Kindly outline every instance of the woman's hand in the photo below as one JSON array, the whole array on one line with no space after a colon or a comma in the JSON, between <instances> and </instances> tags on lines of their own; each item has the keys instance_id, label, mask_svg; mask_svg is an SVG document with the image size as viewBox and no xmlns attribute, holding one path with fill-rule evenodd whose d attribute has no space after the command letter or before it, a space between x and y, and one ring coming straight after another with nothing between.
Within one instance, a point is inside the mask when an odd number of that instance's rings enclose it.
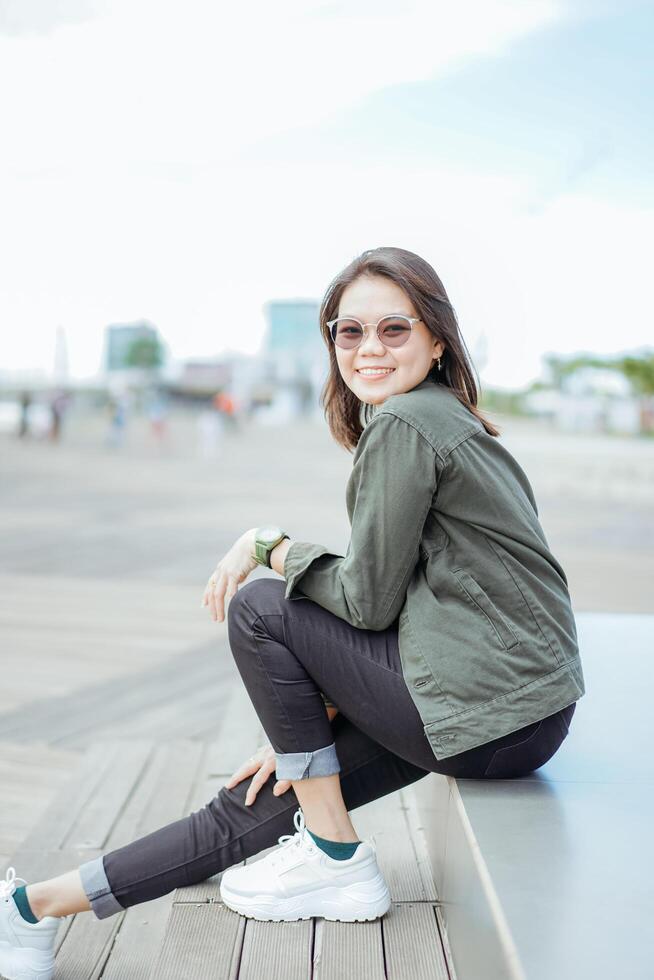
<instances>
[{"instance_id":1,"label":"woman's hand","mask_svg":"<svg viewBox=\"0 0 654 980\"><path fill-rule=\"evenodd\" d=\"M245 805L251 805L254 801L259 790L267 781L276 768L276 760L274 748L268 743L260 748L254 755L239 767L226 784L226 788L232 788L239 782L251 775L255 774L248 789L245 799ZM291 786L291 781L286 779L276 782L273 791L274 795L278 796L287 791Z\"/></svg>"},{"instance_id":2,"label":"woman's hand","mask_svg":"<svg viewBox=\"0 0 654 980\"><path fill-rule=\"evenodd\" d=\"M208 606L213 621L223 621L225 617L225 599L229 600L236 592L238 587L257 566L257 562L252 556L254 549L254 539L256 528L252 528L245 532L219 562L209 579L202 598L202 607Z\"/></svg>"},{"instance_id":3,"label":"woman's hand","mask_svg":"<svg viewBox=\"0 0 654 980\"><path fill-rule=\"evenodd\" d=\"M245 805L251 805L254 801L259 790L267 781L272 773L276 771L276 758L274 749L268 742L238 768L225 785L229 789L233 788L236 784L251 775L255 774L246 794ZM279 796L286 792L292 785L292 781L287 779L277 780L273 788L273 794ZM330 722L338 712L338 708L329 705L326 709Z\"/></svg>"}]
</instances>

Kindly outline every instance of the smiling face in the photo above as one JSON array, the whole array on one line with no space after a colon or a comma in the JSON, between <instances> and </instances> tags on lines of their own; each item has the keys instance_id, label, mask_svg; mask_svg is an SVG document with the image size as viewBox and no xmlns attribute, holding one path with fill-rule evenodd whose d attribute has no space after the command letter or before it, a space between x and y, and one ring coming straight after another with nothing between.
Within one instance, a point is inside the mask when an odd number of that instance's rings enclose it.
<instances>
[{"instance_id":1,"label":"smiling face","mask_svg":"<svg viewBox=\"0 0 654 980\"><path fill-rule=\"evenodd\" d=\"M344 349L335 345L337 363L344 381L361 402L375 405L382 404L389 395L407 392L424 380L435 361L443 352L444 344L436 339L422 321L413 323L410 338L400 347L384 347L374 328L381 317L396 313L415 318L418 314L411 301L402 288L385 276L361 276L346 287L341 296L336 317L352 316L368 326L363 328L366 334L357 349ZM365 368L392 369L380 377L367 377L359 371Z\"/></svg>"}]
</instances>

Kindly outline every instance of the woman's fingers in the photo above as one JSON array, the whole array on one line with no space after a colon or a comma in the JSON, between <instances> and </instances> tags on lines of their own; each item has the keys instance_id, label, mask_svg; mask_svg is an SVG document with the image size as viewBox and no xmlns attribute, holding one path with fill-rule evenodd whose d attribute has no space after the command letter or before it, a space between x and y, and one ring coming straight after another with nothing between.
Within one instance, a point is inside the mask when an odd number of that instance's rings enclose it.
<instances>
[{"instance_id":1,"label":"woman's fingers","mask_svg":"<svg viewBox=\"0 0 654 980\"><path fill-rule=\"evenodd\" d=\"M215 596L213 587L211 587L209 592L208 599L208 605L210 614L213 621L216 621L217 617Z\"/></svg>"},{"instance_id":2,"label":"woman's fingers","mask_svg":"<svg viewBox=\"0 0 654 980\"><path fill-rule=\"evenodd\" d=\"M273 790L273 794L277 796L281 795L285 792L290 788L292 784L290 780L280 780L275 783Z\"/></svg>"},{"instance_id":3,"label":"woman's fingers","mask_svg":"<svg viewBox=\"0 0 654 980\"><path fill-rule=\"evenodd\" d=\"M229 599L235 590L233 577L221 574L215 582L211 591L210 601L210 605L212 609L212 618L221 622L225 619L225 597Z\"/></svg>"},{"instance_id":4,"label":"woman's fingers","mask_svg":"<svg viewBox=\"0 0 654 980\"><path fill-rule=\"evenodd\" d=\"M238 587L238 580L236 576L224 574L220 577L213 590L212 595L215 607L215 615L213 618L221 622L225 620L225 603L229 601L236 594Z\"/></svg>"},{"instance_id":5,"label":"woman's fingers","mask_svg":"<svg viewBox=\"0 0 654 980\"><path fill-rule=\"evenodd\" d=\"M255 755L240 766L227 782L224 787L230 789L249 775L255 773L246 793L245 804L249 806L254 801L259 790L268 780L271 774L275 772L276 764L275 752L269 744L259 749ZM286 791L291 785L291 781L283 780L275 784L276 794Z\"/></svg>"},{"instance_id":6,"label":"woman's fingers","mask_svg":"<svg viewBox=\"0 0 654 980\"><path fill-rule=\"evenodd\" d=\"M259 790L268 780L271 774L274 770L274 764L271 766L268 762L264 764L255 775L252 780L245 797L245 805L251 805L254 801Z\"/></svg>"},{"instance_id":7,"label":"woman's fingers","mask_svg":"<svg viewBox=\"0 0 654 980\"><path fill-rule=\"evenodd\" d=\"M224 620L224 594L226 586L226 578L222 573L214 579L210 594L209 605L213 621Z\"/></svg>"},{"instance_id":8,"label":"woman's fingers","mask_svg":"<svg viewBox=\"0 0 654 980\"><path fill-rule=\"evenodd\" d=\"M225 785L227 788L231 788L249 775L256 771L261 765L261 759L252 759L244 763L238 768Z\"/></svg>"}]
</instances>

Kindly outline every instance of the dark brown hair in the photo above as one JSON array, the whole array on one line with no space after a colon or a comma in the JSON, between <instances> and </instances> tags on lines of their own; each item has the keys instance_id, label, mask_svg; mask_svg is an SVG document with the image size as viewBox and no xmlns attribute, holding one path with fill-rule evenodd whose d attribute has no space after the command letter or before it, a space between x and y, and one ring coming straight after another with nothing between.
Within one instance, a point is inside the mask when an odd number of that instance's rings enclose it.
<instances>
[{"instance_id":1,"label":"dark brown hair","mask_svg":"<svg viewBox=\"0 0 654 980\"><path fill-rule=\"evenodd\" d=\"M412 251L394 247L379 247L365 251L351 262L332 280L323 298L320 309L320 329L329 351L330 372L321 394L321 402L328 425L335 440L347 450L354 451L365 426L378 407L361 402L346 384L341 376L327 322L337 317L341 295L347 286L361 276L384 276L399 285L411 300L419 316L433 336L444 343L440 372L435 363L426 377L435 383L449 386L463 405L480 420L487 432L494 437L500 435L500 430L484 417L477 407L479 378L475 384L472 362L460 332L456 315L440 279L430 264Z\"/></svg>"}]
</instances>

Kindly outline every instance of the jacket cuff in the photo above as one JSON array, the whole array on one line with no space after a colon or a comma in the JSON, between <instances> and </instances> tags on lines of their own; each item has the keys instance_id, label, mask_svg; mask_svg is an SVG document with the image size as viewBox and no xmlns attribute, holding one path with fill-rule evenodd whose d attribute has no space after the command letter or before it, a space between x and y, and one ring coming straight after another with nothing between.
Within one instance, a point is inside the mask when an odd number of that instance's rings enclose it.
<instances>
[{"instance_id":1,"label":"jacket cuff","mask_svg":"<svg viewBox=\"0 0 654 980\"><path fill-rule=\"evenodd\" d=\"M293 540L286 554L284 564L284 576L286 580L285 599L307 598L296 585L298 581L303 576L314 560L325 554L334 554L329 549L321 545Z\"/></svg>"}]
</instances>

